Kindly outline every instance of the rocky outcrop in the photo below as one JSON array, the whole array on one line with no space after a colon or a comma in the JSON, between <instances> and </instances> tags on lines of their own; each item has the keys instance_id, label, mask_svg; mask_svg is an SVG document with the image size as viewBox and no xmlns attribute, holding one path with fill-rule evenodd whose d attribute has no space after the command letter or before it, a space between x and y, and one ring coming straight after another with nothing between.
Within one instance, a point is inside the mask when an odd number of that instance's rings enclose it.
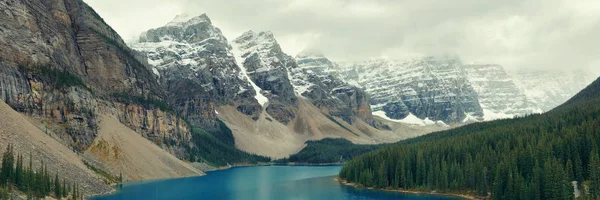
<instances>
[{"instance_id":1,"label":"rocky outcrop","mask_svg":"<svg viewBox=\"0 0 600 200\"><path fill-rule=\"evenodd\" d=\"M427 119L435 121L442 121L450 124L462 122L469 115L479 117L483 116L482 110L479 103L477 94L470 84L459 60L454 58L437 59L432 57L426 57L405 61L397 61L382 59L363 62L341 64L339 73L345 80L363 87L371 97L370 103L376 111L383 110L390 119L403 119L411 113L422 119Z\"/></svg>"},{"instance_id":2,"label":"rocky outcrop","mask_svg":"<svg viewBox=\"0 0 600 200\"><path fill-rule=\"evenodd\" d=\"M296 56L296 60L298 64L295 68L289 68L293 85L297 94L310 99L313 104L319 108L326 114L338 117L350 124L354 124L358 118L373 126L378 128L382 125L374 120L372 114L368 96L363 89L349 84L337 77L334 72L335 64L321 54L314 52L305 51Z\"/></svg>"},{"instance_id":3,"label":"rocky outcrop","mask_svg":"<svg viewBox=\"0 0 600 200\"><path fill-rule=\"evenodd\" d=\"M173 21L162 27L149 30L141 35L138 43L131 44L133 48L148 55L148 62L153 65L153 70L159 79L160 85L167 95L167 100L173 107L177 113L181 113L192 125L202 127L209 130L218 128L215 110L216 106L235 105L242 113L252 116L259 116L260 106L253 97L255 93L250 83L241 74L226 38L217 27L213 26L209 18L205 14L193 17L184 15L177 16Z\"/></svg>"},{"instance_id":4,"label":"rocky outcrop","mask_svg":"<svg viewBox=\"0 0 600 200\"><path fill-rule=\"evenodd\" d=\"M288 74L288 69L297 67L295 60L290 56L284 53L271 32L262 32L256 33L252 31L248 31L233 41L234 51L234 55L239 56L238 63L243 69L245 75L258 87L259 93L269 99L268 102L262 102L263 106L266 106L266 112L278 121L284 124L287 124L294 119L298 104L296 96Z\"/></svg>"},{"instance_id":5,"label":"rocky outcrop","mask_svg":"<svg viewBox=\"0 0 600 200\"><path fill-rule=\"evenodd\" d=\"M109 105L105 105L101 107L103 113L109 114L117 117L120 122L152 142L179 158L187 160L190 158L189 151L192 144L190 132L187 124L180 116L168 111L163 111L159 109L149 109L139 105L133 104L116 103Z\"/></svg>"}]
</instances>

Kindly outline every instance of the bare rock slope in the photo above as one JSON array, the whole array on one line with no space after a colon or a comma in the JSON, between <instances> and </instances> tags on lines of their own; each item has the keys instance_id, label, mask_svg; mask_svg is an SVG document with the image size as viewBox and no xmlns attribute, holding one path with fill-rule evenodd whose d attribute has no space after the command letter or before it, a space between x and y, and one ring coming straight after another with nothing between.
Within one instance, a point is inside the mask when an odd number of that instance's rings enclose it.
<instances>
[{"instance_id":1,"label":"bare rock slope","mask_svg":"<svg viewBox=\"0 0 600 200\"><path fill-rule=\"evenodd\" d=\"M149 141L119 122L114 116L106 115L101 115L99 126L99 134L93 144L85 153L99 161L109 169L112 174L121 174L128 180L137 180L158 179L204 175L204 173L185 163Z\"/></svg>"},{"instance_id":2,"label":"bare rock slope","mask_svg":"<svg viewBox=\"0 0 600 200\"><path fill-rule=\"evenodd\" d=\"M106 185L98 175L86 167L83 162L81 157L72 150L68 148L51 137L28 121L27 117L17 112L0 100L0 153L5 151L8 145L11 144L15 147L15 153L25 155L26 162L28 162L27 155L32 155L34 168L38 168L43 160L50 172L57 172L69 182L76 182L83 187L82 191L87 195L100 194L110 192L113 190L110 186Z\"/></svg>"}]
</instances>

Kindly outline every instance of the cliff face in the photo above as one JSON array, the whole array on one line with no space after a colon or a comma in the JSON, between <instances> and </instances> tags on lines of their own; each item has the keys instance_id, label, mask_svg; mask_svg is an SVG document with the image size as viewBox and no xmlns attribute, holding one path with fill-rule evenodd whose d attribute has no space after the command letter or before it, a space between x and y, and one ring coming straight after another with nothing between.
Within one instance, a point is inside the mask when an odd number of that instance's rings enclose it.
<instances>
[{"instance_id":1,"label":"cliff face","mask_svg":"<svg viewBox=\"0 0 600 200\"><path fill-rule=\"evenodd\" d=\"M470 84L462 67L462 63L456 58L437 59L432 57L424 57L408 61L374 60L362 62L341 64L338 68L340 75L348 82L362 86L371 97L370 104L374 107L374 111L384 111L387 117L394 119L402 119L412 114L421 119L426 119L436 121L442 121L450 124L459 123L469 115L481 117L483 113L479 103L477 94Z\"/></svg>"},{"instance_id":2,"label":"cliff face","mask_svg":"<svg viewBox=\"0 0 600 200\"><path fill-rule=\"evenodd\" d=\"M369 97L364 90L356 86L347 83L335 75L335 64L321 54L312 52L302 52L295 57L298 64L295 68L289 68L292 76L292 83L294 86L297 94L310 99L314 105L320 108L323 112L340 118L350 124L354 124L357 119L361 119L371 126L379 128L382 126L373 119L369 102Z\"/></svg>"},{"instance_id":3,"label":"cliff face","mask_svg":"<svg viewBox=\"0 0 600 200\"><path fill-rule=\"evenodd\" d=\"M238 62L244 73L257 87L262 96L267 97L266 101L260 102L265 108L267 113L283 124L287 124L295 118L298 104L298 100L294 92L294 88L290 81L288 72L288 68L293 68L297 65L294 59L290 56L284 53L271 32L262 32L256 33L252 31L248 31L233 41L234 50L234 54L239 57Z\"/></svg>"},{"instance_id":4,"label":"cliff face","mask_svg":"<svg viewBox=\"0 0 600 200\"><path fill-rule=\"evenodd\" d=\"M141 60L145 60L142 55L128 48L118 34L103 21L97 13L80 0L32 0L28 1L8 0L0 2L0 21L4 22L0 28L0 91L0 98L17 110L40 119L46 123L47 128L60 133L58 137L78 150L86 149L94 140L97 134L98 113L104 110L113 110L122 116L122 122L145 136L151 137L158 135L175 140L182 144L186 142L177 133L186 132L185 124L159 110L159 106L147 102L161 102L163 95L153 74ZM185 146L175 147L173 152L182 152Z\"/></svg>"},{"instance_id":5,"label":"cliff face","mask_svg":"<svg viewBox=\"0 0 600 200\"><path fill-rule=\"evenodd\" d=\"M493 120L497 117L504 117L521 116L526 114L543 112L542 110L528 100L524 92L518 89L512 78L507 73L501 65L495 65L480 64L476 65L464 65L464 68L467 73L468 78L478 95L481 106L485 114L484 118L487 120Z\"/></svg>"}]
</instances>

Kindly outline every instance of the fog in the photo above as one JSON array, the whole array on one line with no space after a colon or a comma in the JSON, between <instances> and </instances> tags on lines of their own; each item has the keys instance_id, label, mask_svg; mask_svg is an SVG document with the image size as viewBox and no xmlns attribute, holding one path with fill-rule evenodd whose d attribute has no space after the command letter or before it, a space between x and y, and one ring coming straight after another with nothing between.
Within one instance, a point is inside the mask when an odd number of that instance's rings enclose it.
<instances>
[{"instance_id":1,"label":"fog","mask_svg":"<svg viewBox=\"0 0 600 200\"><path fill-rule=\"evenodd\" d=\"M467 63L490 63L502 65L511 70L544 69L572 70L577 69L591 69L600 73L600 0L498 0L494 1L464 0L445 1L425 0L413 1L401 0L205 0L86 0L125 40L135 39L142 31L162 26L179 14L186 13L196 15L206 13L231 41L247 30L262 31L272 31L286 53L294 55L305 49L320 51L332 60L341 61L352 61L383 57L394 59L421 56L456 55Z\"/></svg>"}]
</instances>

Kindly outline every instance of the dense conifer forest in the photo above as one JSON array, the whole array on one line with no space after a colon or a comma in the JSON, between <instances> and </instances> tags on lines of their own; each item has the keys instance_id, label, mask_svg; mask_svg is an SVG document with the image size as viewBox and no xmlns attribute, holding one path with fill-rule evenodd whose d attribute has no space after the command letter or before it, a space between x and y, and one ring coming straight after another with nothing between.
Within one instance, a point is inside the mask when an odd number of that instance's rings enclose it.
<instances>
[{"instance_id":1,"label":"dense conifer forest","mask_svg":"<svg viewBox=\"0 0 600 200\"><path fill-rule=\"evenodd\" d=\"M216 167L221 166L226 166L230 164L254 164L262 162L270 162L271 158L248 153L240 150L235 147L235 142L231 131L223 122L219 121L221 127L219 131L209 132L197 127L193 127L191 132L192 134L192 141L196 144L194 148L190 149L191 155L196 155L189 160L195 162L204 162Z\"/></svg>"},{"instance_id":2,"label":"dense conifer forest","mask_svg":"<svg viewBox=\"0 0 600 200\"><path fill-rule=\"evenodd\" d=\"M341 179L367 187L410 190L433 191L468 194L478 196L490 196L495 199L574 199L574 180L583 199L600 199L600 78L566 103L547 113L484 123L478 123L405 141L364 154L346 163L339 174Z\"/></svg>"},{"instance_id":3,"label":"dense conifer forest","mask_svg":"<svg viewBox=\"0 0 600 200\"><path fill-rule=\"evenodd\" d=\"M274 162L282 163L286 163L290 162L299 163L320 164L325 163L338 163L347 161L358 155L380 148L383 145L357 145L345 139L337 138L326 138L326 139L315 141L310 141L306 142L306 147L299 152L286 159L277 160Z\"/></svg>"},{"instance_id":4,"label":"dense conifer forest","mask_svg":"<svg viewBox=\"0 0 600 200\"><path fill-rule=\"evenodd\" d=\"M47 167L42 161L39 168L35 169L32 162L33 160L30 154L28 165L25 165L24 160L24 156L20 154L15 154L13 147L10 143L2 157L2 164L0 170L0 199L12 199L11 194L15 191L19 191L23 193L27 196L27 199L37 199L49 196L59 199L63 198L76 199L83 199L83 196L77 183L72 183L60 178L58 172L53 173L48 171Z\"/></svg>"}]
</instances>

